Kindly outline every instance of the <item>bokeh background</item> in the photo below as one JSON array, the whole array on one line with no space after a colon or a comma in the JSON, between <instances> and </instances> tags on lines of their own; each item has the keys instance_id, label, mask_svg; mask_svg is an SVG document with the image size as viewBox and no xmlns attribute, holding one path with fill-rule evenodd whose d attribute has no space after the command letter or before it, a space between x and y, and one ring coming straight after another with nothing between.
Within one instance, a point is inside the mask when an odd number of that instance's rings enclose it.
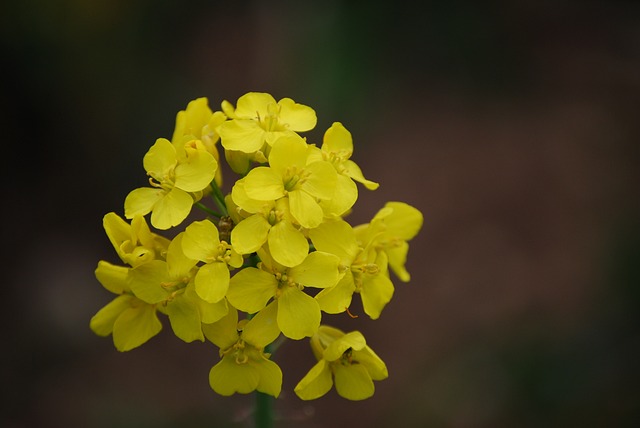
<instances>
[{"instance_id":1,"label":"bokeh background","mask_svg":"<svg viewBox=\"0 0 640 428\"><path fill-rule=\"evenodd\" d=\"M0 5L2 172L2 216L3 268L0 426L8 428L55 427L251 427L252 396L219 397L210 390L206 374L219 357L212 343L182 343L168 328L142 347L127 353L117 353L110 339L97 337L88 329L89 318L113 297L93 278L97 260L117 261L100 222L110 210L122 214L125 194L146 183L141 158L157 137L171 137L176 113L195 97L207 96L213 109L250 91L264 91L314 107L320 120L308 139L318 142L333 121L341 121L355 136L355 156L367 177L382 183L377 192L362 190L350 222L366 222L388 200L405 201L425 213L424 229L411 244L408 267L413 279L408 285L395 280L396 294L378 321L325 316L327 322L364 332L370 344L389 365L390 378L377 384L376 396L364 402L346 402L333 392L314 402L301 402L291 390L314 361L306 342L286 342L274 357L285 373L283 393L276 403L277 427L640 427L640 310L639 144L640 140L640 6L632 1L423 2L419 10L412 4L337 0L318 2L274 1L217 2L213 1L33 0Z\"/></svg>"}]
</instances>

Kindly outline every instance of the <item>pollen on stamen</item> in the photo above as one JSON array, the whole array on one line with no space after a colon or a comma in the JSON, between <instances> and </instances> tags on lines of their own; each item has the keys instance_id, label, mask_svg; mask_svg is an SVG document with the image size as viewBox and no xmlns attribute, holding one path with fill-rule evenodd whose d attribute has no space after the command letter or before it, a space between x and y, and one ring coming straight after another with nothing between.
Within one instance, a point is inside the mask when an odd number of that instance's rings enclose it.
<instances>
[{"instance_id":1,"label":"pollen on stamen","mask_svg":"<svg viewBox=\"0 0 640 428\"><path fill-rule=\"evenodd\" d=\"M351 313L348 307L345 307L345 311L346 311L350 318L355 319L359 317L359 315L355 315Z\"/></svg>"}]
</instances>

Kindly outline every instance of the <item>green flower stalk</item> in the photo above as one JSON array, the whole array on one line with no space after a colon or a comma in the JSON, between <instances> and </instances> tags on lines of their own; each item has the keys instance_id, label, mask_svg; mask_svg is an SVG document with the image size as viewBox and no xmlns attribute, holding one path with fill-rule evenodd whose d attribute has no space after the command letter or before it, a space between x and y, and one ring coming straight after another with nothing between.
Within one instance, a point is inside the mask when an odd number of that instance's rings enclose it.
<instances>
[{"instance_id":1,"label":"green flower stalk","mask_svg":"<svg viewBox=\"0 0 640 428\"><path fill-rule=\"evenodd\" d=\"M271 398L281 395L283 372L269 352L275 341L285 338L296 341L309 338L317 362L294 389L301 400L319 399L334 387L339 395L350 400L363 400L374 395L374 382L388 378L387 368L359 331L345 333L323 323L328 316L348 313L354 295L360 295L365 312L371 320L378 320L395 293L391 273L403 283L411 279L405 266L410 242L421 230L424 218L419 210L403 202L388 202L367 224L352 226L346 219L357 201L359 186L375 191L379 184L366 178L352 158L355 150L351 133L338 121L325 131L321 146L309 142L300 133L313 129L317 122L315 110L285 97L278 102L268 93L249 92L238 99L236 106L223 100L220 111L211 111L206 98L195 99L177 114L172 139L158 138L142 159L150 186L134 189L124 198L124 220L118 213L108 213L102 221L106 233L123 265L100 261L95 272L97 280L116 297L93 316L89 326L98 336L112 336L117 351L131 351L151 339L163 329L161 318L166 316L175 336L186 342L207 340L218 347L220 359L214 363L208 376L212 390L221 395L259 393L257 420L264 426L272 422ZM225 160L237 176L224 192L221 162ZM148 227L147 218L152 228L159 232L179 227L171 241ZM202 216L186 223L195 205ZM217 206L208 209L206 197Z\"/></svg>"}]
</instances>

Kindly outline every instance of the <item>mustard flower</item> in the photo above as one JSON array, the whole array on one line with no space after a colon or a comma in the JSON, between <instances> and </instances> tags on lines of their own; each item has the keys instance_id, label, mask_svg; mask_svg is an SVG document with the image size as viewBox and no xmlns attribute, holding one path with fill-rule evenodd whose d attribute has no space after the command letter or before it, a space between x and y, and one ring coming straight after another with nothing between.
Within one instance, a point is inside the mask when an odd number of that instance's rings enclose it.
<instances>
[{"instance_id":1,"label":"mustard flower","mask_svg":"<svg viewBox=\"0 0 640 428\"><path fill-rule=\"evenodd\" d=\"M406 260L409 247L408 241L414 238L421 229L423 222L423 215L418 209L402 202L388 202L374 217L370 223L358 226L354 228L359 241L372 242L375 248L386 253L388 257L389 265L392 270L401 281L406 282L410 281L410 275L405 267Z\"/></svg>"},{"instance_id":2,"label":"mustard flower","mask_svg":"<svg viewBox=\"0 0 640 428\"><path fill-rule=\"evenodd\" d=\"M299 135L294 134L281 137L274 142L269 157L269 167L257 167L251 170L244 180L244 191L248 197L257 201L274 201L284 197L288 198L290 215L304 228L313 228L318 226L324 218L324 213L317 200L327 200L333 197L337 178L337 173L330 163L325 161L318 161L307 163L308 147L305 141Z\"/></svg>"},{"instance_id":3,"label":"mustard flower","mask_svg":"<svg viewBox=\"0 0 640 428\"><path fill-rule=\"evenodd\" d=\"M223 110L231 120L225 122L218 126L217 131L220 136L223 147L228 150L249 153L262 151L264 144L271 146L278 137L295 132L304 132L313 129L317 122L315 111L309 107L295 102L289 98L284 98L277 102L269 93L250 92L240 97L235 108L229 103L225 101L222 106Z\"/></svg>"},{"instance_id":4,"label":"mustard flower","mask_svg":"<svg viewBox=\"0 0 640 428\"><path fill-rule=\"evenodd\" d=\"M96 278L106 289L118 296L96 313L90 320L90 329L99 336L107 336L112 335L114 345L118 351L124 352L135 348L145 343L161 331L162 325L157 315L156 306L147 303L134 296L128 284L128 275L130 268L121 266L117 266L101 260L95 272Z\"/></svg>"},{"instance_id":5,"label":"mustard flower","mask_svg":"<svg viewBox=\"0 0 640 428\"><path fill-rule=\"evenodd\" d=\"M276 316L274 308L267 308L261 311L250 320L245 320L238 322L238 313L236 309L231 307L227 315L217 322L203 326L205 337L219 347L221 360L210 370L209 377L210 386L216 392L224 396L229 396L237 392L246 394L256 390L277 397L281 391L282 379L282 372L278 365L269 359L270 354L264 352L264 348L278 337L280 333L275 320Z\"/></svg>"},{"instance_id":6,"label":"mustard flower","mask_svg":"<svg viewBox=\"0 0 640 428\"><path fill-rule=\"evenodd\" d=\"M244 262L242 256L235 252L227 242L220 241L218 230L214 224L208 220L194 222L186 228L182 241L182 250L187 257L206 263L198 269L195 278L195 290L198 296L207 302L212 303L218 302L224 298L228 289L230 277L230 268L240 268Z\"/></svg>"},{"instance_id":7,"label":"mustard flower","mask_svg":"<svg viewBox=\"0 0 640 428\"><path fill-rule=\"evenodd\" d=\"M334 286L339 278L338 264L340 260L334 255L317 251L309 254L300 265L290 268L283 266L272 259L267 251L262 249L257 252L261 260L260 268L246 267L234 275L231 279L227 297L230 303L238 309L250 313L255 313L263 309L272 298L274 300L268 305L275 307L277 311L277 324L284 335L292 339L300 339L313 335L320 324L321 312L318 301L303 291L305 287L325 288Z\"/></svg>"},{"instance_id":8,"label":"mustard flower","mask_svg":"<svg viewBox=\"0 0 640 428\"><path fill-rule=\"evenodd\" d=\"M292 267L301 263L309 252L309 244L305 235L295 224L295 220L290 214L288 198L281 198L275 201L256 201L247 196L245 190L245 179L239 179L234 186L231 194L234 205L248 215L237 222L231 233L231 239L233 247L239 254L249 254L257 251L267 242L273 258L279 263L285 266Z\"/></svg>"},{"instance_id":9,"label":"mustard flower","mask_svg":"<svg viewBox=\"0 0 640 428\"><path fill-rule=\"evenodd\" d=\"M351 133L339 122L334 122L330 128L324 133L322 148L310 147L308 162L323 160L330 162L338 173L334 194L332 199L320 201L327 215L340 216L347 212L356 202L358 195L358 190L354 181L361 182L368 190L374 190L380 187L378 183L368 180L364 177L359 166L350 159L353 153L353 142Z\"/></svg>"},{"instance_id":10,"label":"mustard flower","mask_svg":"<svg viewBox=\"0 0 640 428\"><path fill-rule=\"evenodd\" d=\"M166 260L154 260L136 267L129 271L129 285L134 295L146 303L157 305L158 310L168 315L172 329L177 336L186 342L197 340L204 341L201 323L212 323L224 316L228 310L227 303L225 299L212 303L201 299L196 292L194 282L197 261L185 256L182 250L182 242L184 231L173 239L169 247Z\"/></svg>"},{"instance_id":11,"label":"mustard flower","mask_svg":"<svg viewBox=\"0 0 640 428\"><path fill-rule=\"evenodd\" d=\"M316 297L323 311L330 313L337 313L344 312L350 306L353 294L357 292L361 296L364 311L373 319L377 319L386 305L392 298L394 291L394 287L388 275L388 266L386 253L376 250L371 243L362 247L356 238L355 230L344 220L335 220L323 223L318 227L309 231L310 238L317 250L333 254L340 258L340 269L345 273L336 286L322 290Z\"/></svg>"},{"instance_id":12,"label":"mustard flower","mask_svg":"<svg viewBox=\"0 0 640 428\"><path fill-rule=\"evenodd\" d=\"M133 218L130 225L115 213L112 212L107 214L103 218L103 226L109 239L122 261L134 267L152 260L161 258L163 253L167 251L170 241L167 239L151 232L143 216L138 215Z\"/></svg>"},{"instance_id":13,"label":"mustard flower","mask_svg":"<svg viewBox=\"0 0 640 428\"><path fill-rule=\"evenodd\" d=\"M388 372L385 364L366 343L364 336L358 331L346 333L332 327L322 325L311 339L311 345L318 362L296 386L294 390L298 397L304 400L316 399L326 394L334 384L339 395L350 400L361 400L371 397L375 391L374 381L382 380L388 377Z\"/></svg>"},{"instance_id":14,"label":"mustard flower","mask_svg":"<svg viewBox=\"0 0 640 428\"><path fill-rule=\"evenodd\" d=\"M151 224L158 229L167 229L181 223L188 215L191 210L193 203L201 198L203 190L207 189L209 185L215 176L218 165L214 157L206 149L200 140L190 140L184 147L186 155L185 159L179 159L176 147L166 139L159 138L143 158L143 165L149 176L149 182L152 187L138 188L129 193L125 200L125 218L132 218L138 215L145 215L151 212Z\"/></svg>"},{"instance_id":15,"label":"mustard flower","mask_svg":"<svg viewBox=\"0 0 640 428\"><path fill-rule=\"evenodd\" d=\"M189 102L185 110L179 111L176 116L176 121L173 135L171 140L179 153L183 151L185 143L195 139L201 141L208 152L212 154L217 162L219 162L220 157L217 145L220 136L214 131L218 126L227 119L226 115L220 111L212 112L208 105L208 99L205 97L200 97ZM222 170L218 167L215 178L218 185L222 186Z\"/></svg>"}]
</instances>

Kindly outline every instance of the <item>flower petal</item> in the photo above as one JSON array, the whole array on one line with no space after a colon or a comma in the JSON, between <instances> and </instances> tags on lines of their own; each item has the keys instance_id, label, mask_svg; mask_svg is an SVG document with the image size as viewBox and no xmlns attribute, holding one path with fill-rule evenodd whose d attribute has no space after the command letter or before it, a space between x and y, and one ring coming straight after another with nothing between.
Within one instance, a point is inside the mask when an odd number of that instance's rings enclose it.
<instances>
[{"instance_id":1,"label":"flower petal","mask_svg":"<svg viewBox=\"0 0 640 428\"><path fill-rule=\"evenodd\" d=\"M359 350L363 349L366 345L366 341L363 335L357 331L353 331L338 338L328 345L323 354L323 358L328 361L335 361L341 358L348 349Z\"/></svg>"},{"instance_id":2,"label":"flower petal","mask_svg":"<svg viewBox=\"0 0 640 428\"><path fill-rule=\"evenodd\" d=\"M331 388L333 384L332 375L329 365L326 361L322 359L315 364L312 368L295 387L294 391L299 398L303 400L314 400L326 394Z\"/></svg>"},{"instance_id":3,"label":"flower petal","mask_svg":"<svg viewBox=\"0 0 640 428\"><path fill-rule=\"evenodd\" d=\"M244 178L244 189L248 197L260 201L268 201L275 200L283 196L284 196L284 186L282 182L282 177L269 167L258 167L251 170L248 175Z\"/></svg>"},{"instance_id":4,"label":"flower petal","mask_svg":"<svg viewBox=\"0 0 640 428\"><path fill-rule=\"evenodd\" d=\"M238 313L236 309L232 307L229 307L228 313L218 321L210 324L203 324L202 329L205 337L221 349L225 350L234 345L237 341L239 336L237 331L238 321Z\"/></svg>"},{"instance_id":5,"label":"flower petal","mask_svg":"<svg viewBox=\"0 0 640 428\"><path fill-rule=\"evenodd\" d=\"M264 359L253 364L253 365L259 374L259 382L256 389L261 392L275 397L277 398L281 391L283 374L279 366L271 360Z\"/></svg>"},{"instance_id":6,"label":"flower petal","mask_svg":"<svg viewBox=\"0 0 640 428\"><path fill-rule=\"evenodd\" d=\"M117 319L123 312L132 307L132 300L137 298L130 295L123 295L118 296L105 306L98 311L90 320L90 329L96 334L100 336L107 336L112 333L114 324Z\"/></svg>"},{"instance_id":7,"label":"flower petal","mask_svg":"<svg viewBox=\"0 0 640 428\"><path fill-rule=\"evenodd\" d=\"M257 268L247 267L234 275L231 279L227 297L230 303L239 310L250 313L255 313L265 307L270 298L274 296L278 285L277 281L273 275Z\"/></svg>"},{"instance_id":8,"label":"flower petal","mask_svg":"<svg viewBox=\"0 0 640 428\"><path fill-rule=\"evenodd\" d=\"M277 322L283 334L292 339L296 340L312 336L317 330L320 324L321 316L320 308L316 300L296 287L288 287L277 300L278 306Z\"/></svg>"},{"instance_id":9,"label":"flower petal","mask_svg":"<svg viewBox=\"0 0 640 428\"><path fill-rule=\"evenodd\" d=\"M190 258L195 260L204 261L211 257L217 255L219 243L220 245L218 230L214 224L208 220L192 222L185 230L182 240L182 249L185 255Z\"/></svg>"},{"instance_id":10,"label":"flower petal","mask_svg":"<svg viewBox=\"0 0 640 428\"><path fill-rule=\"evenodd\" d=\"M258 348L263 348L277 339L280 333L280 330L277 323L277 313L278 307L276 302L274 301L258 312L244 327L242 333L242 338L248 343Z\"/></svg>"},{"instance_id":11,"label":"flower petal","mask_svg":"<svg viewBox=\"0 0 640 428\"><path fill-rule=\"evenodd\" d=\"M284 266L291 267L302 263L309 251L309 243L303 234L292 225L289 221L284 220L277 223L269 230L268 237L269 249L274 260Z\"/></svg>"},{"instance_id":12,"label":"flower petal","mask_svg":"<svg viewBox=\"0 0 640 428\"><path fill-rule=\"evenodd\" d=\"M333 364L334 374L334 378L336 390L339 395L350 400L363 400L374 395L375 389L373 382L365 367L359 364L355 364L344 366L340 364Z\"/></svg>"},{"instance_id":13,"label":"flower petal","mask_svg":"<svg viewBox=\"0 0 640 428\"><path fill-rule=\"evenodd\" d=\"M324 215L322 209L318 204L314 198L304 191L298 190L294 190L289 193L290 213L299 224L308 229L315 228L321 224Z\"/></svg>"},{"instance_id":14,"label":"flower petal","mask_svg":"<svg viewBox=\"0 0 640 428\"><path fill-rule=\"evenodd\" d=\"M168 174L177 162L177 155L175 147L171 143L170 141L164 138L159 138L143 157L143 166L147 172L157 177L162 177Z\"/></svg>"},{"instance_id":15,"label":"flower petal","mask_svg":"<svg viewBox=\"0 0 640 428\"><path fill-rule=\"evenodd\" d=\"M216 129L221 138L221 144L227 150L244 152L245 153L253 153L261 149L264 144L266 132L259 125L255 120L249 120L236 119L224 122L219 126Z\"/></svg>"},{"instance_id":16,"label":"flower petal","mask_svg":"<svg viewBox=\"0 0 640 428\"><path fill-rule=\"evenodd\" d=\"M240 254L249 254L256 251L266 242L271 226L265 218L259 214L254 214L239 222L231 231L231 242L234 250Z\"/></svg>"},{"instance_id":17,"label":"flower petal","mask_svg":"<svg viewBox=\"0 0 640 428\"><path fill-rule=\"evenodd\" d=\"M193 203L193 199L191 195L180 189L174 187L171 191L158 200L154 206L151 217L151 224L158 229L165 230L178 225L187 217L191 210Z\"/></svg>"},{"instance_id":18,"label":"flower petal","mask_svg":"<svg viewBox=\"0 0 640 428\"><path fill-rule=\"evenodd\" d=\"M350 266L353 261L359 252L359 248L353 228L345 220L337 220L335 221L328 221L323 223L316 228L309 231L309 235L314 245L317 250L330 253L339 257L343 265Z\"/></svg>"},{"instance_id":19,"label":"flower petal","mask_svg":"<svg viewBox=\"0 0 640 428\"><path fill-rule=\"evenodd\" d=\"M115 294L121 294L126 291L130 290L127 279L130 268L111 264L105 261L99 261L98 266L95 271L96 277L103 287Z\"/></svg>"},{"instance_id":20,"label":"flower petal","mask_svg":"<svg viewBox=\"0 0 640 428\"><path fill-rule=\"evenodd\" d=\"M143 187L141 188L135 189L129 193L125 199L124 205L125 215L126 218L130 219L136 216L136 215L143 216L151 212L155 204L163 198L165 194L164 189Z\"/></svg>"},{"instance_id":21,"label":"flower petal","mask_svg":"<svg viewBox=\"0 0 640 428\"><path fill-rule=\"evenodd\" d=\"M229 269L225 263L221 262L214 262L201 266L196 275L195 280L195 289L198 296L207 302L212 303L216 303L224 298L229 287L230 274Z\"/></svg>"},{"instance_id":22,"label":"flower petal","mask_svg":"<svg viewBox=\"0 0 640 428\"><path fill-rule=\"evenodd\" d=\"M172 329L175 335L179 338L188 343L197 340L204 341L204 337L202 331L202 327L200 315L196 304L190 299L183 294L177 296L167 304L166 311L169 318Z\"/></svg>"},{"instance_id":23,"label":"flower petal","mask_svg":"<svg viewBox=\"0 0 640 428\"><path fill-rule=\"evenodd\" d=\"M122 313L115 322L113 328L113 339L116 349L123 352L133 349L143 344L161 331L162 325L157 316L155 307L142 303L138 300L136 304Z\"/></svg>"},{"instance_id":24,"label":"flower petal","mask_svg":"<svg viewBox=\"0 0 640 428\"><path fill-rule=\"evenodd\" d=\"M319 251L316 251L309 254L302 263L290 269L288 274L296 282L305 286L321 288L331 287L337 284L339 277L338 267L340 260L338 257L332 254Z\"/></svg>"},{"instance_id":25,"label":"flower petal","mask_svg":"<svg viewBox=\"0 0 640 428\"><path fill-rule=\"evenodd\" d=\"M221 361L210 370L209 377L210 387L217 393L224 396L230 396L237 392L245 394L252 392L257 388L260 380L260 374L253 364L240 364L236 363L234 354L224 355Z\"/></svg>"},{"instance_id":26,"label":"flower petal","mask_svg":"<svg viewBox=\"0 0 640 428\"><path fill-rule=\"evenodd\" d=\"M289 98L283 98L278 103L280 110L280 122L288 126L288 128L294 131L301 132L309 131L315 127L317 122L316 112L310 107L295 102Z\"/></svg>"},{"instance_id":27,"label":"flower petal","mask_svg":"<svg viewBox=\"0 0 640 428\"><path fill-rule=\"evenodd\" d=\"M305 170L309 175L307 179L301 184L301 189L313 196L320 199L327 200L333 197L336 189L337 175L338 175L334 167L329 162L323 161L307 164Z\"/></svg>"}]
</instances>

